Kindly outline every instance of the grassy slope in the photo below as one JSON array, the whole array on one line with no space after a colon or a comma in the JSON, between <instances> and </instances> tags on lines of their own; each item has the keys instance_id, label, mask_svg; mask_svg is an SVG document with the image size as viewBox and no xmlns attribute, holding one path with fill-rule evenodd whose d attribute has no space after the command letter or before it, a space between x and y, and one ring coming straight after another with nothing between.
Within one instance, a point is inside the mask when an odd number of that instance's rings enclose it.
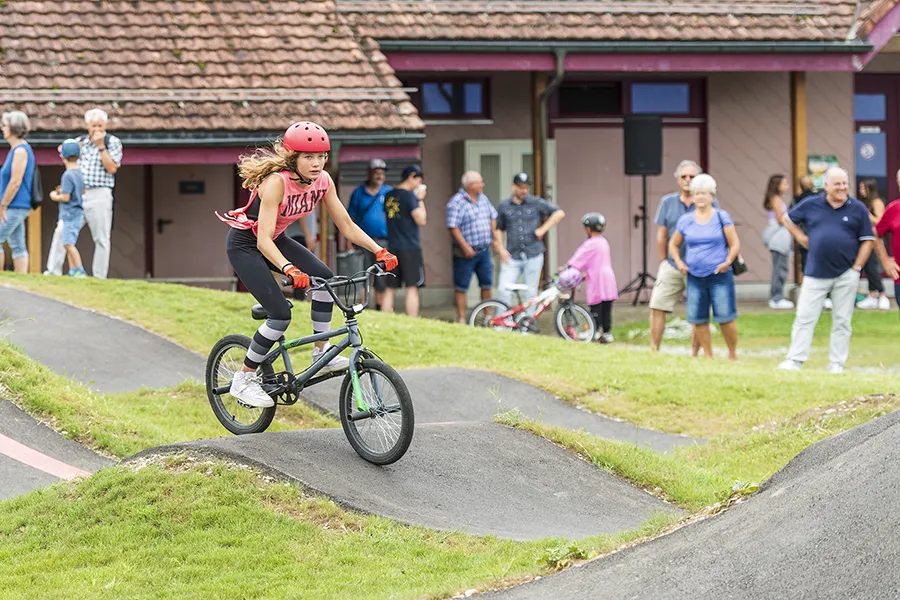
<instances>
[{"instance_id":1,"label":"grassy slope","mask_svg":"<svg viewBox=\"0 0 900 600\"><path fill-rule=\"evenodd\" d=\"M24 408L51 422L68 436L101 451L120 457L124 457L150 447L181 441L230 435L216 420L208 403L205 388L197 382L186 382L174 388L158 390L147 389L126 393L101 395L30 360L11 346L0 342L0 385L7 390L3 395L15 401ZM337 426L337 422L298 402L296 406L280 410L269 430L279 430Z\"/></svg>"},{"instance_id":2,"label":"grassy slope","mask_svg":"<svg viewBox=\"0 0 900 600\"><path fill-rule=\"evenodd\" d=\"M384 518L347 513L328 500L305 496L296 486L269 481L250 471L211 461L189 463L176 457L167 460L168 468L153 464L136 471L124 466L107 469L84 481L61 484L0 504L0 594L6 600L82 598L102 599L185 598L273 598L362 599L444 597L467 589L543 572L540 561L547 548L564 542L549 540L524 543L402 526ZM589 553L605 552L642 536L657 533L668 521L657 517L638 531L612 536L602 536L583 541L578 546Z\"/></svg>"},{"instance_id":3,"label":"grassy slope","mask_svg":"<svg viewBox=\"0 0 900 600\"><path fill-rule=\"evenodd\" d=\"M776 359L747 359L735 366L722 361L694 361L686 357L654 355L628 347L577 346L549 336L514 336L503 333L480 331L454 324L366 312L361 319L366 342L395 367L455 365L501 372L542 387L576 403L583 403L600 412L658 429L707 437L749 430L756 424L789 418L807 409L859 395L891 392L900 386L900 377L894 375L851 373L835 378L813 369L800 374L774 371ZM254 331L255 323L249 318L249 296L188 287L129 281L78 280L2 274L1 281L132 321L204 355L223 334ZM867 314L859 317L854 344L879 343L885 332L897 329L896 314ZM742 326L753 332L755 319L760 319L759 331L767 334L781 326L781 342L786 345L790 327L787 315L754 315L742 319ZM296 311L290 334L301 335L310 329L308 313L303 306Z\"/></svg>"}]
</instances>

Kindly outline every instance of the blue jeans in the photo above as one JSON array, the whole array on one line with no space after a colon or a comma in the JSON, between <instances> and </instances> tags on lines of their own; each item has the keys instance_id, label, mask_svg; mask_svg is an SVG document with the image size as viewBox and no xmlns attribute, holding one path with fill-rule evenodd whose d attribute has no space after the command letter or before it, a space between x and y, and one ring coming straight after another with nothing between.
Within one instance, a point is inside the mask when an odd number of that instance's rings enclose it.
<instances>
[{"instance_id":1,"label":"blue jeans","mask_svg":"<svg viewBox=\"0 0 900 600\"><path fill-rule=\"evenodd\" d=\"M492 265L489 247L477 252L475 256L469 259L455 256L453 258L453 275L455 290L461 292L467 292L473 273L477 276L480 288L489 290L492 286Z\"/></svg>"},{"instance_id":2,"label":"blue jeans","mask_svg":"<svg viewBox=\"0 0 900 600\"><path fill-rule=\"evenodd\" d=\"M24 222L30 213L30 208L7 208L6 214L7 219L4 223L0 223L0 252L2 252L2 242L8 242L12 252L12 258L15 259L28 256Z\"/></svg>"},{"instance_id":3,"label":"blue jeans","mask_svg":"<svg viewBox=\"0 0 900 600\"><path fill-rule=\"evenodd\" d=\"M709 323L710 308L716 323L728 323L737 319L737 313L734 278L730 268L726 273L714 274L702 278L687 274L687 321L693 325Z\"/></svg>"},{"instance_id":4,"label":"blue jeans","mask_svg":"<svg viewBox=\"0 0 900 600\"><path fill-rule=\"evenodd\" d=\"M508 285L517 283L521 276L527 288L523 299L529 299L535 297L538 292L541 271L544 263L544 256L543 253L531 258L525 258L523 254L518 257L512 257L505 263L501 264L498 279L498 298L512 307L512 291L507 289Z\"/></svg>"}]
</instances>

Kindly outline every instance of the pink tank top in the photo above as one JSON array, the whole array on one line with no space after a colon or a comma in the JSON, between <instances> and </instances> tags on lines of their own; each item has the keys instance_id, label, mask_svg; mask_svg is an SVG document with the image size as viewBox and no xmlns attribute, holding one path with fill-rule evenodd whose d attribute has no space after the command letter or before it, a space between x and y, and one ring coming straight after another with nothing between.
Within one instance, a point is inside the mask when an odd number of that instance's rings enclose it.
<instances>
[{"instance_id":1,"label":"pink tank top","mask_svg":"<svg viewBox=\"0 0 900 600\"><path fill-rule=\"evenodd\" d=\"M310 187L304 191L293 178L290 171L279 172L284 184L284 194L279 209L273 239L279 236L292 223L312 213L333 185L333 181L329 173L323 171ZM254 189L248 202L244 207L230 211L223 215L215 213L218 218L233 228L245 230L251 229L254 234L258 236L258 222L246 216L248 209L252 206L258 195L258 190Z\"/></svg>"}]
</instances>

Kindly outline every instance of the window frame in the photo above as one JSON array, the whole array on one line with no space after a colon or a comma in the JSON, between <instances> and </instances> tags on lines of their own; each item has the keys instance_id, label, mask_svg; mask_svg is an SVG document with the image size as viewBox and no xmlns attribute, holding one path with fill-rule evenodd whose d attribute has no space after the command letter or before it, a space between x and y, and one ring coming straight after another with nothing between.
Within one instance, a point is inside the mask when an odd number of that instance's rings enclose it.
<instances>
[{"instance_id":1,"label":"window frame","mask_svg":"<svg viewBox=\"0 0 900 600\"><path fill-rule=\"evenodd\" d=\"M561 114L559 104L559 89L553 96L550 107L550 119L623 119L625 115L650 113L634 113L632 109L631 96L631 88L633 84L685 84L689 86L689 113L660 113L662 117L669 119L701 119L705 121L707 117L706 102L706 79L693 76L656 76L649 77L632 76L628 77L593 77L589 76L567 77L560 87L573 83L580 84L615 83L620 84L621 102L622 110L617 114L601 113L579 114Z\"/></svg>"},{"instance_id":2,"label":"window frame","mask_svg":"<svg viewBox=\"0 0 900 600\"><path fill-rule=\"evenodd\" d=\"M433 120L465 120L478 121L491 119L491 102L490 77L478 77L454 75L455 76L406 76L401 78L404 87L416 88L416 91L409 93L410 98L422 119ZM465 84L477 83L481 85L482 94L481 101L481 113L465 113L465 100L463 97L463 112L453 112L451 107L451 113L429 113L424 110L423 85L428 84L448 84L459 85L461 90Z\"/></svg>"}]
</instances>

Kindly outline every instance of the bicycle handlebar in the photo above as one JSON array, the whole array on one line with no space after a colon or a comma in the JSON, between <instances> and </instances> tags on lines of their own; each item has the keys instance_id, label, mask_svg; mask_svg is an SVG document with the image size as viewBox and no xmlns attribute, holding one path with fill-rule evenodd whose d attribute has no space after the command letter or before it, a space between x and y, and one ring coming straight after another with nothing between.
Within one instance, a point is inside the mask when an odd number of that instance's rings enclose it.
<instances>
[{"instance_id":1,"label":"bicycle handlebar","mask_svg":"<svg viewBox=\"0 0 900 600\"><path fill-rule=\"evenodd\" d=\"M385 263L382 261L378 261L368 268L351 277L346 277L340 276L329 279L321 278L313 276L309 276L310 286L304 289L308 291L315 291L324 289L328 291L335 303L344 313L355 312L341 301L334 289L336 287L340 287L362 283L366 283L366 297L368 297L369 285L369 275L382 276L391 274L385 268ZM292 284L292 280L284 278L282 282L284 286Z\"/></svg>"}]
</instances>

